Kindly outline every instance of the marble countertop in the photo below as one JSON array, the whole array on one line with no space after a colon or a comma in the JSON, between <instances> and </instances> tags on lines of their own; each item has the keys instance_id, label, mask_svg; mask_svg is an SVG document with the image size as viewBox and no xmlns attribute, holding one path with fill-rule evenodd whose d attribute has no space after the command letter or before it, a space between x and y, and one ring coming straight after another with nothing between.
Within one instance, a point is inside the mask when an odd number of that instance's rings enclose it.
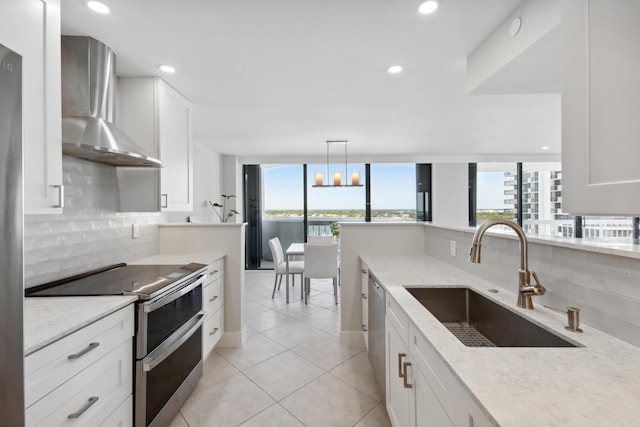
<instances>
[{"instance_id":1,"label":"marble countertop","mask_svg":"<svg viewBox=\"0 0 640 427\"><path fill-rule=\"evenodd\" d=\"M90 297L30 297L24 299L24 351L26 356L120 309L136 301L138 297L132 296L92 296Z\"/></svg>"},{"instance_id":2,"label":"marble countertop","mask_svg":"<svg viewBox=\"0 0 640 427\"><path fill-rule=\"evenodd\" d=\"M136 264L140 265L143 264L186 264L193 262L204 264L209 264L226 256L224 253L182 253L180 254L160 254L138 260L128 263L133 265Z\"/></svg>"},{"instance_id":3,"label":"marble countertop","mask_svg":"<svg viewBox=\"0 0 640 427\"><path fill-rule=\"evenodd\" d=\"M516 294L431 257L389 257L361 256L371 272L398 303L477 402L500 426L635 426L640 418L640 349L583 324L583 334L572 333L564 329L567 319L566 315L546 309L533 297L535 310L525 310L516 307ZM459 341L406 290L402 285L434 287L466 285L507 308L569 340L585 346L576 348L487 348L467 347ZM499 289L499 294L489 293L488 289Z\"/></svg>"}]
</instances>

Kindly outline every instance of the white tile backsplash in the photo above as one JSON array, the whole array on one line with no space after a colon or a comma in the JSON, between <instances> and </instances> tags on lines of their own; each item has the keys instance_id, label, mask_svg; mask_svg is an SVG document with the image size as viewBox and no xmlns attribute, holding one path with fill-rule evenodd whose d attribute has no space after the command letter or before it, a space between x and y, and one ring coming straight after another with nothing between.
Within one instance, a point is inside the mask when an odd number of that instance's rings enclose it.
<instances>
[{"instance_id":1,"label":"white tile backsplash","mask_svg":"<svg viewBox=\"0 0 640 427\"><path fill-rule=\"evenodd\" d=\"M543 309L542 304L558 307L575 306L581 309L581 322L640 347L640 258L619 256L533 242L529 242L529 270L537 272L543 285L548 289L544 296L533 298L536 309ZM493 235L485 235L482 242L482 264L470 264L467 254L473 236L471 232L427 226L425 230L425 249L426 253L493 282L513 292L517 289L518 281L517 272L519 265L519 243L516 239ZM457 257L451 257L448 252L451 239L455 240L459 248Z\"/></svg>"},{"instance_id":2,"label":"white tile backsplash","mask_svg":"<svg viewBox=\"0 0 640 427\"><path fill-rule=\"evenodd\" d=\"M166 215L161 213L118 213L117 179L114 167L64 156L63 161L63 181L65 185L65 206L61 215L25 215L25 283L27 287L75 274L110 264L135 260L157 254L158 248L158 229L157 224L166 222ZM131 227L134 223L140 225L140 237L136 239L131 238Z\"/></svg>"}]
</instances>

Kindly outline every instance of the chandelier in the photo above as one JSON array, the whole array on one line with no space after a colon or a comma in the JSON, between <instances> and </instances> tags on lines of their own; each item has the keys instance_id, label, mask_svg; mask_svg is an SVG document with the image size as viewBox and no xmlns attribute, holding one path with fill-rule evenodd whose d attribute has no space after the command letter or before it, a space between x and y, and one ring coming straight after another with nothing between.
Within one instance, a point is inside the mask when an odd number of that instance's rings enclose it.
<instances>
[{"instance_id":1,"label":"chandelier","mask_svg":"<svg viewBox=\"0 0 640 427\"><path fill-rule=\"evenodd\" d=\"M345 182L343 185L342 181L343 177L341 171L335 171L332 176L332 180L326 183L325 182L325 177L322 172L317 172L315 175L315 183L312 187L361 187L360 180L360 173L356 171L351 173L351 183L347 183L348 171L348 154L347 150L348 140L326 140L327 148L326 177L328 181L330 176L329 167L330 163L329 159L330 145L342 144L344 147L344 176Z\"/></svg>"}]
</instances>

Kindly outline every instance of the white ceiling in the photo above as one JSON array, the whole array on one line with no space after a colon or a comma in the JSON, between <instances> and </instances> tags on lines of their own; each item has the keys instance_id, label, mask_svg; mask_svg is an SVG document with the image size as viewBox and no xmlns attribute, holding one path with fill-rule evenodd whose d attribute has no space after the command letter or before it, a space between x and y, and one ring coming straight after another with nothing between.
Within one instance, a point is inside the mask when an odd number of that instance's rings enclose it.
<instances>
[{"instance_id":1,"label":"white ceiling","mask_svg":"<svg viewBox=\"0 0 640 427\"><path fill-rule=\"evenodd\" d=\"M464 158L481 160L533 159L560 153L560 98L558 94L510 95L465 95L465 58L517 4L520 0L443 0L440 10L428 17L416 12L421 0L103 0L111 9L110 15L99 15L86 8L84 0L62 0L62 28L64 34L89 35L109 45L118 55L118 74L124 76L160 76L194 103L194 141L211 145L219 153L236 155L248 159L323 158L326 139L348 139L350 158L429 161L438 158ZM162 63L172 64L178 71L173 75L163 75L155 68ZM388 75L386 69L395 63L405 67L400 75ZM541 146L552 147L541 153Z\"/></svg>"}]
</instances>

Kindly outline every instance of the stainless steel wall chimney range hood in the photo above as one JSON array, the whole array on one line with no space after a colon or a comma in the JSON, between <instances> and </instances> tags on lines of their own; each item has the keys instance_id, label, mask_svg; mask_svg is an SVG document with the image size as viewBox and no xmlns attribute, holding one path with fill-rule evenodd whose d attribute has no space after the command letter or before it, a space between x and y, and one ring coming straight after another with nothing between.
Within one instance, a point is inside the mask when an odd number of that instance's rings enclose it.
<instances>
[{"instance_id":1,"label":"stainless steel wall chimney range hood","mask_svg":"<svg viewBox=\"0 0 640 427\"><path fill-rule=\"evenodd\" d=\"M115 104L115 54L109 47L91 37L79 36L62 36L62 149L64 154L115 166L136 166L158 168L162 166L161 161L148 155L123 132L113 124Z\"/></svg>"}]
</instances>

